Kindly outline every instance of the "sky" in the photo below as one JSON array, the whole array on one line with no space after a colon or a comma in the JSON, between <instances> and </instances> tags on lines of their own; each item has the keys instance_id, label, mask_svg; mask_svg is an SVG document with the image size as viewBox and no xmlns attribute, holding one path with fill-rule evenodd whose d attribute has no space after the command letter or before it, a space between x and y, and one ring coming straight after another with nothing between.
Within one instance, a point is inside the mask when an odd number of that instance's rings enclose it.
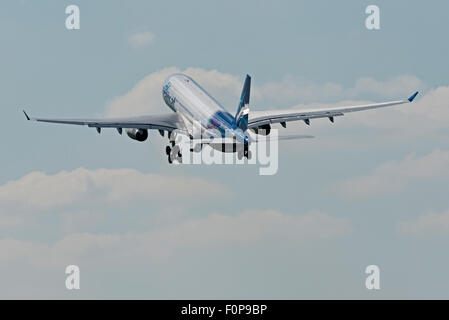
<instances>
[{"instance_id":1,"label":"sky","mask_svg":"<svg viewBox=\"0 0 449 320\"><path fill-rule=\"evenodd\" d=\"M0 298L135 299L449 299L449 286L447 246L449 242L449 84L448 1L225 1L53 1L9 0L0 3L0 72L0 119L1 123L0 192ZM279 171L273 176L260 176L257 165L168 165L164 150L168 140L151 131L148 142L140 143L106 128L100 135L92 128L26 122L22 109L34 116L88 118L168 113L160 92L165 78L176 71L190 75L234 114L245 75L252 75L251 110L284 109L342 105L405 99L417 90L421 92L412 104L336 117L334 124L325 119L290 124L279 133L311 134L316 138L279 143ZM380 30L367 30L365 8L372 3L380 8ZM80 290L67 290L65 267L74 264L80 267ZM80 8L80 30L67 30L65 7L74 4ZM367 290L365 267L376 264L380 271L380 290Z\"/></svg>"}]
</instances>

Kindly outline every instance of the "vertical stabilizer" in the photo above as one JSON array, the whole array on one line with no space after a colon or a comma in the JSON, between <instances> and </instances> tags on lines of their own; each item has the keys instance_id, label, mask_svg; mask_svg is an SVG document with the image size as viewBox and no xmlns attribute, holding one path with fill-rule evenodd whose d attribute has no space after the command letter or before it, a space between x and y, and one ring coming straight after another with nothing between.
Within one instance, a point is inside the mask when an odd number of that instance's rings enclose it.
<instances>
[{"instance_id":1,"label":"vertical stabilizer","mask_svg":"<svg viewBox=\"0 0 449 320\"><path fill-rule=\"evenodd\" d=\"M251 77L247 74L246 77L243 87L240 100L236 114L235 119L235 123L236 127L241 129L245 132L247 130L248 124L249 105L250 97Z\"/></svg>"}]
</instances>

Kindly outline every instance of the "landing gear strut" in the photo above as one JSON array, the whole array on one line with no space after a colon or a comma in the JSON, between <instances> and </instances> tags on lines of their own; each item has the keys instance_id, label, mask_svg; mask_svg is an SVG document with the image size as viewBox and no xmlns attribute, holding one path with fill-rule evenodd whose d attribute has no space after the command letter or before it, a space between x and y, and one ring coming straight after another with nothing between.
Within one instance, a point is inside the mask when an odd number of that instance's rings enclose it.
<instances>
[{"instance_id":1,"label":"landing gear strut","mask_svg":"<svg viewBox=\"0 0 449 320\"><path fill-rule=\"evenodd\" d=\"M179 146L172 143L172 147L168 146L167 146L165 150L166 154L168 157L168 161L171 165L175 159L176 160L180 163L182 163L182 154Z\"/></svg>"},{"instance_id":2,"label":"landing gear strut","mask_svg":"<svg viewBox=\"0 0 449 320\"><path fill-rule=\"evenodd\" d=\"M249 148L248 144L245 144L243 150L239 150L237 153L238 160L242 160L243 157L248 158L246 159L250 160L252 156L252 152L249 149Z\"/></svg>"}]
</instances>

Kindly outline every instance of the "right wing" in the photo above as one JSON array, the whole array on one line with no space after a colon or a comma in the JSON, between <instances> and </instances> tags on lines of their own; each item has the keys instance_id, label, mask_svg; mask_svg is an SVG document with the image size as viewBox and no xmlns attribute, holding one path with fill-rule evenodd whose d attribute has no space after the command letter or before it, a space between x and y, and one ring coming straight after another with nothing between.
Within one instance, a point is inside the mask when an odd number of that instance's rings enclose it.
<instances>
[{"instance_id":1,"label":"right wing","mask_svg":"<svg viewBox=\"0 0 449 320\"><path fill-rule=\"evenodd\" d=\"M264 125L275 123L281 123L284 127L286 122L293 121L304 120L308 125L310 120L310 119L319 118L328 118L333 122L335 116L343 116L345 113L361 111L386 107L412 102L419 92L416 92L406 100L391 101L387 102L370 104L353 106L349 106L326 108L320 108L280 110L256 111L250 111L249 115L248 128L257 128Z\"/></svg>"},{"instance_id":2,"label":"right wing","mask_svg":"<svg viewBox=\"0 0 449 320\"><path fill-rule=\"evenodd\" d=\"M27 119L33 121L62 124L79 125L84 125L95 128L99 131L103 128L116 128L120 133L122 128L149 129L154 129L167 131L171 131L176 129L181 130L185 130L186 128L183 120L177 113L173 113L158 115L115 118L93 119L63 119L37 118L31 117L24 111L23 111Z\"/></svg>"}]
</instances>

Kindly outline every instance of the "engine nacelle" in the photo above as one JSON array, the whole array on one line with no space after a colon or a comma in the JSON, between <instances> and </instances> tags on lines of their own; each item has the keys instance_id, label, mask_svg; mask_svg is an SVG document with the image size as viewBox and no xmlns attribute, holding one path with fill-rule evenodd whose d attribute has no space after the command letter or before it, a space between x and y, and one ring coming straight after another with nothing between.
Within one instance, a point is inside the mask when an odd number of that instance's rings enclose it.
<instances>
[{"instance_id":1,"label":"engine nacelle","mask_svg":"<svg viewBox=\"0 0 449 320\"><path fill-rule=\"evenodd\" d=\"M268 136L270 134L271 130L271 126L270 124L266 124L261 126L258 128L258 134L265 135L263 136Z\"/></svg>"},{"instance_id":2,"label":"engine nacelle","mask_svg":"<svg viewBox=\"0 0 449 320\"><path fill-rule=\"evenodd\" d=\"M147 140L148 136L148 130L146 129L126 129L126 132L129 137L134 140L136 140L140 142Z\"/></svg>"}]
</instances>

